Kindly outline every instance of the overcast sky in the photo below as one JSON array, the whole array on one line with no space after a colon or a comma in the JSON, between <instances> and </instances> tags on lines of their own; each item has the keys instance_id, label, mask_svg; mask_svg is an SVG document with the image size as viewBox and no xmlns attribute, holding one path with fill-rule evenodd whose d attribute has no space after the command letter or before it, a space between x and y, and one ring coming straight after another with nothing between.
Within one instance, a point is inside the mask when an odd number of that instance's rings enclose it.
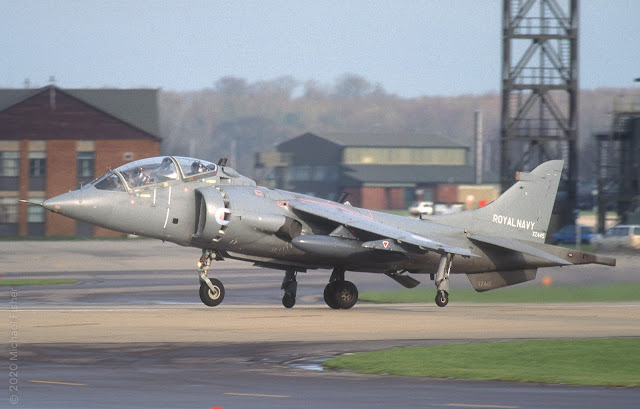
<instances>
[{"instance_id":1,"label":"overcast sky","mask_svg":"<svg viewBox=\"0 0 640 409\"><path fill-rule=\"evenodd\" d=\"M500 92L501 48L501 0L321 0L231 0L227 1L183 0L2 0L0 15L0 88L21 88L28 77L33 87L46 86L53 75L57 85L64 88L129 87L151 87L169 90L195 90L210 87L220 78L229 75L244 78L251 82L290 75L302 82L314 80L331 86L344 72L360 75L373 83L380 83L386 91L405 97ZM580 5L579 57L580 65L579 84L581 88L614 87L634 87L633 79L640 76L640 0L581 0ZM569 0L557 0L564 8Z\"/></svg>"}]
</instances>

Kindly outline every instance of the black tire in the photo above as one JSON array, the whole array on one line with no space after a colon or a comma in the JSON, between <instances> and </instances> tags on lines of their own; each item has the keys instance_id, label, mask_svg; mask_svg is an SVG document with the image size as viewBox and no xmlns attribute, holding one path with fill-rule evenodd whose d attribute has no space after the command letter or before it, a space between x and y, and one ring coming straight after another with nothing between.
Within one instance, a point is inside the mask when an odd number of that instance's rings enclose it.
<instances>
[{"instance_id":1,"label":"black tire","mask_svg":"<svg viewBox=\"0 0 640 409\"><path fill-rule=\"evenodd\" d=\"M285 308L291 308L295 305L296 301L296 299L295 295L289 292L288 292L286 293L285 293L282 299L282 303Z\"/></svg>"},{"instance_id":2,"label":"black tire","mask_svg":"<svg viewBox=\"0 0 640 409\"><path fill-rule=\"evenodd\" d=\"M327 285L324 290L324 300L327 305L331 308L334 309L340 309L340 305L338 304L337 299L335 287L337 282L332 282L328 284Z\"/></svg>"},{"instance_id":3,"label":"black tire","mask_svg":"<svg viewBox=\"0 0 640 409\"><path fill-rule=\"evenodd\" d=\"M199 293L201 301L206 305L212 307L219 305L223 301L225 294L224 286L219 280L215 279L210 279L213 286L216 291L212 291L209 287L206 282L201 282Z\"/></svg>"},{"instance_id":4,"label":"black tire","mask_svg":"<svg viewBox=\"0 0 640 409\"><path fill-rule=\"evenodd\" d=\"M444 307L448 304L449 300L448 293L445 291L438 291L436 295L435 300L436 304L440 307Z\"/></svg>"},{"instance_id":5,"label":"black tire","mask_svg":"<svg viewBox=\"0 0 640 409\"><path fill-rule=\"evenodd\" d=\"M339 308L344 309L350 309L357 303L358 299L358 291L356 286L352 282L348 281L337 281L335 288L335 299L338 304Z\"/></svg>"}]
</instances>

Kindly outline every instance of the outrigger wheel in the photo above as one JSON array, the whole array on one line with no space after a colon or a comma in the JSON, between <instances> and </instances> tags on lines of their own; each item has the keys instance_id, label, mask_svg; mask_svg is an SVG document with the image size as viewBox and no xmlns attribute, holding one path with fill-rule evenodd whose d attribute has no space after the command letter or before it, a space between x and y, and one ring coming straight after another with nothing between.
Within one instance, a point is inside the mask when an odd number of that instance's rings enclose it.
<instances>
[{"instance_id":1,"label":"outrigger wheel","mask_svg":"<svg viewBox=\"0 0 640 409\"><path fill-rule=\"evenodd\" d=\"M447 292L445 291L438 291L436 295L435 300L436 304L440 307L444 307L448 304L449 300L449 296Z\"/></svg>"}]
</instances>

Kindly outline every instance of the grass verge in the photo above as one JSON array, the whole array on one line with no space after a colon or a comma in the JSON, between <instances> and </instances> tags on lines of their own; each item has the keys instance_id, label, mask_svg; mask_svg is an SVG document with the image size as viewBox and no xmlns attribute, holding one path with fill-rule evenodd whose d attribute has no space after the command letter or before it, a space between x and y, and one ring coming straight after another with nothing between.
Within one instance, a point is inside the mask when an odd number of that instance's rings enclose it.
<instances>
[{"instance_id":1,"label":"grass verge","mask_svg":"<svg viewBox=\"0 0 640 409\"><path fill-rule=\"evenodd\" d=\"M612 338L607 339L524 341L477 344L461 344L406 348L353 354L342 356L326 361L323 365L335 369L345 369L361 373L378 374L483 380L495 380L515 382L558 383L581 385L624 386L640 387L640 338Z\"/></svg>"},{"instance_id":2,"label":"grass verge","mask_svg":"<svg viewBox=\"0 0 640 409\"><path fill-rule=\"evenodd\" d=\"M514 287L505 288L479 293L472 289L454 289L450 294L450 303L555 303L588 302L617 302L640 301L640 283L617 283L615 284L576 286L552 286L548 287L540 286ZM380 303L432 303L435 296L435 290L419 289L400 289L402 290L379 292L365 292L359 295L359 300Z\"/></svg>"},{"instance_id":3,"label":"grass verge","mask_svg":"<svg viewBox=\"0 0 640 409\"><path fill-rule=\"evenodd\" d=\"M11 287L24 286L47 285L55 285L72 284L76 284L78 280L68 279L0 279L0 287Z\"/></svg>"}]
</instances>

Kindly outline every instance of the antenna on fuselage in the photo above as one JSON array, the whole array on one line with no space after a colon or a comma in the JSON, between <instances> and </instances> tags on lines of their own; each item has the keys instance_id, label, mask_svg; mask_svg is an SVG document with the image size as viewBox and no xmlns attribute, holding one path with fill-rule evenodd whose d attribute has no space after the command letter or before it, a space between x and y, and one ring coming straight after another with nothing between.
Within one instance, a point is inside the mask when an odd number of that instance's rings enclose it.
<instances>
[{"instance_id":1,"label":"antenna on fuselage","mask_svg":"<svg viewBox=\"0 0 640 409\"><path fill-rule=\"evenodd\" d=\"M338 200L339 203L345 203L346 200L349 195L349 192L342 192L340 198Z\"/></svg>"}]
</instances>

